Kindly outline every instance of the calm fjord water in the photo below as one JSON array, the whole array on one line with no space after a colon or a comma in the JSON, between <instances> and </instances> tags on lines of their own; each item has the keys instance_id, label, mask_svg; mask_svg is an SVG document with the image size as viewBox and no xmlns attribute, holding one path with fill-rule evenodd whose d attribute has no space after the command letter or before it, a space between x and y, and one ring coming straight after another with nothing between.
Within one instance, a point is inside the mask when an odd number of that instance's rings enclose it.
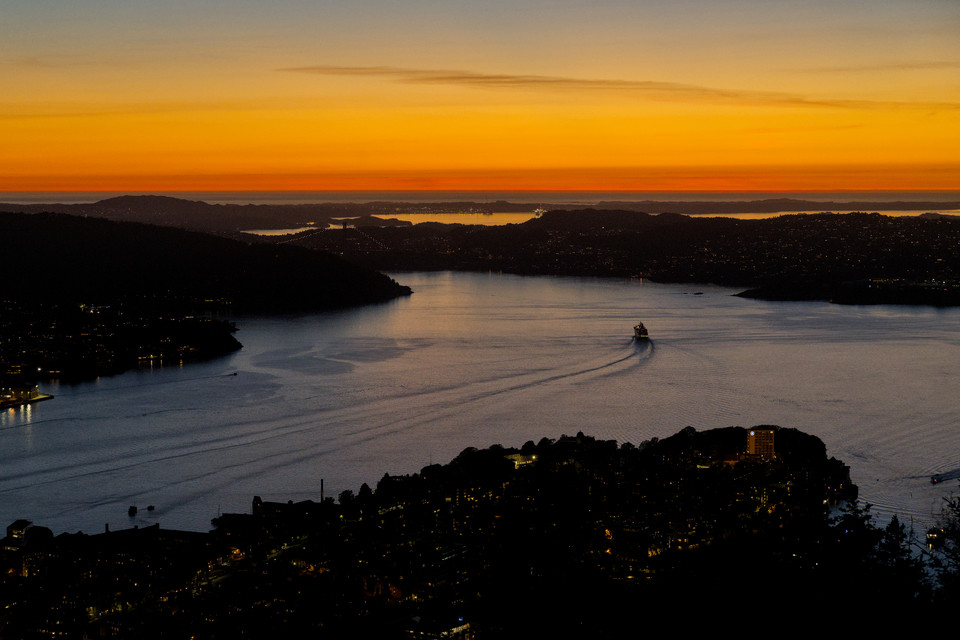
<instances>
[{"instance_id":1,"label":"calm fjord water","mask_svg":"<svg viewBox=\"0 0 960 640\"><path fill-rule=\"evenodd\" d=\"M0 413L0 522L26 518L55 530L92 532L160 522L162 527L205 530L218 511L247 511L254 494L270 500L319 499L321 477L329 497L384 475L414 472L432 462L445 463L467 446L510 445L577 432L632 442L670 435L688 425L703 429L733 425L780 424L819 435L831 454L848 463L862 496L882 515L895 512L924 526L956 484L930 485L928 475L960 467L960 310L889 306L859 307L812 303L773 303L735 298L727 288L660 285L635 281L449 273L397 275L416 292L412 297L377 306L320 315L239 320L242 352L207 363L134 372L81 385L43 388L57 395L53 401ZM634 344L631 327L640 319L650 328L651 342ZM126 516L129 505L142 507L136 518Z\"/></svg>"}]
</instances>

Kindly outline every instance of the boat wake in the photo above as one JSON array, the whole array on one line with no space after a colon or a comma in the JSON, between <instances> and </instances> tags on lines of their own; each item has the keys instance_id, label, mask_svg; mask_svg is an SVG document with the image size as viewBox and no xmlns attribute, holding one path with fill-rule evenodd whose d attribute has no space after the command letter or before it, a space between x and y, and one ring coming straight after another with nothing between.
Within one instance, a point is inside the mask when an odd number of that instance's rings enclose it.
<instances>
[{"instance_id":1,"label":"boat wake","mask_svg":"<svg viewBox=\"0 0 960 640\"><path fill-rule=\"evenodd\" d=\"M604 375L619 375L622 371L619 365L636 360L638 352L648 357L652 356L653 348L651 343L642 344L638 343L637 348L622 356L611 361L602 363L552 375L502 387L492 391L475 395L466 401L473 401L480 400L503 394L527 389L560 381L575 379L600 372Z\"/></svg>"}]
</instances>

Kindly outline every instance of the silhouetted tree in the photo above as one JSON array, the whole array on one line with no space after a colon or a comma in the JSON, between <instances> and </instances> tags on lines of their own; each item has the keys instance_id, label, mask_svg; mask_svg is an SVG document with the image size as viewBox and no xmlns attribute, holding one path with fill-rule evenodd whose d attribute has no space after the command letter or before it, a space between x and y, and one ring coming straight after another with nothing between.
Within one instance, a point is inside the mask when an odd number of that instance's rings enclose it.
<instances>
[{"instance_id":1,"label":"silhouetted tree","mask_svg":"<svg viewBox=\"0 0 960 640\"><path fill-rule=\"evenodd\" d=\"M924 600L929 597L930 587L922 557L918 552L913 529L907 529L895 514L880 534L875 553L875 566L878 574L876 583L883 592L883 599L901 605L906 605Z\"/></svg>"},{"instance_id":2,"label":"silhouetted tree","mask_svg":"<svg viewBox=\"0 0 960 640\"><path fill-rule=\"evenodd\" d=\"M954 495L944 499L938 524L942 531L942 541L933 552L933 562L936 569L939 582L941 598L952 601L960 600L960 496Z\"/></svg>"}]
</instances>

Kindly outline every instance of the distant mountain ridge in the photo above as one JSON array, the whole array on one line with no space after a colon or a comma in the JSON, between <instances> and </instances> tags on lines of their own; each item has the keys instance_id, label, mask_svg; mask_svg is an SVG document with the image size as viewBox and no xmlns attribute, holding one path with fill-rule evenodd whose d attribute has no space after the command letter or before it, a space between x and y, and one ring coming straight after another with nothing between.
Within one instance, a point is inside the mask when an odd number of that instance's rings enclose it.
<instances>
[{"instance_id":1,"label":"distant mountain ridge","mask_svg":"<svg viewBox=\"0 0 960 640\"><path fill-rule=\"evenodd\" d=\"M366 208L358 208L354 205L256 205L214 204L165 196L146 195L142 196L120 196L85 204L41 204L25 205L0 203L0 212L23 213L58 213L124 222L135 222L174 227L197 231L224 233L250 229L264 229L298 227L312 225L323 228L339 217L358 217L368 213Z\"/></svg>"},{"instance_id":2,"label":"distant mountain ridge","mask_svg":"<svg viewBox=\"0 0 960 640\"><path fill-rule=\"evenodd\" d=\"M788 198L775 198L750 201L706 201L702 202L680 201L602 201L596 205L596 209L612 209L661 213L678 213L690 215L700 215L742 213L810 212L850 212L857 211L866 212L889 211L951 210L960 209L960 202L912 201L901 200L880 202L874 201L816 201Z\"/></svg>"},{"instance_id":3,"label":"distant mountain ridge","mask_svg":"<svg viewBox=\"0 0 960 640\"><path fill-rule=\"evenodd\" d=\"M75 204L30 204L0 203L0 212L19 212L28 213L51 212L100 218L117 221L140 222L210 232L224 233L255 229L281 229L314 225L321 229L340 218L362 218L366 216L377 216L382 219L399 213L502 212L532 211L540 205L502 201L482 203L459 201L426 203L379 201L347 203L287 204L210 204L206 202L158 195L115 196L95 203ZM727 202L719 201L692 202L688 201L603 201L589 209L658 213L676 213L690 215L713 215L735 213L890 211L926 211L960 210L960 202L908 201L872 202L868 201L824 202L787 198ZM548 208L555 210L583 210L583 204L551 204ZM386 223L367 219L357 224L396 225L407 226L411 223L396 221Z\"/></svg>"}]
</instances>

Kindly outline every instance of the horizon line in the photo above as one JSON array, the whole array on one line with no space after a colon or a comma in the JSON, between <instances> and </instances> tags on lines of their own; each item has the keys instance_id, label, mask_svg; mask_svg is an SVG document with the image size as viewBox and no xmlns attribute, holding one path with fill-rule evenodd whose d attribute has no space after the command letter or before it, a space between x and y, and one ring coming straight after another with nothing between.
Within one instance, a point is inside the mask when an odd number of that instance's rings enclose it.
<instances>
[{"instance_id":1,"label":"horizon line","mask_svg":"<svg viewBox=\"0 0 960 640\"><path fill-rule=\"evenodd\" d=\"M332 189L222 189L218 188L156 189L63 188L59 189L14 189L0 188L0 193L40 194L45 193L127 193L132 195L176 193L325 193L518 193L522 194L533 193L675 193L850 193L960 193L959 188L894 188L888 189L863 187L865 188L775 189L647 189L591 188L560 189L548 188L486 188L478 189L460 188L396 188Z\"/></svg>"},{"instance_id":2,"label":"horizon line","mask_svg":"<svg viewBox=\"0 0 960 640\"><path fill-rule=\"evenodd\" d=\"M281 206L387 202L412 203L490 203L499 201L519 205L579 205L591 207L604 203L739 202L753 202L783 200L841 205L866 206L885 203L912 204L918 209L943 209L943 204L953 211L960 200L960 189L834 189L800 190L648 190L574 189L560 190L508 189L494 190L418 189L266 190L63 190L17 191L0 189L0 203L7 205L86 205L121 197L166 197L215 205L272 205Z\"/></svg>"}]
</instances>

